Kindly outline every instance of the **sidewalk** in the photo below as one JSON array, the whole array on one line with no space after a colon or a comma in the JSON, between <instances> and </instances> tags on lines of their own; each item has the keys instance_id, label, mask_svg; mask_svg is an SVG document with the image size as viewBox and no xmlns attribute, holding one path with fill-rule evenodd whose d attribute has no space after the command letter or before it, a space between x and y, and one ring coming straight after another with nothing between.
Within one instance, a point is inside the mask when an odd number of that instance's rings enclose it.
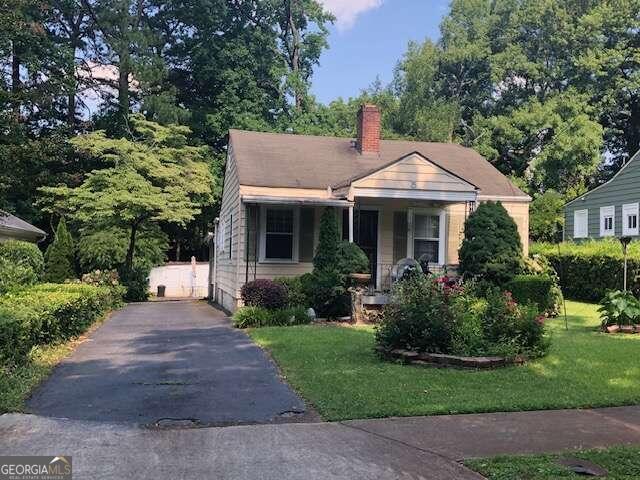
<instances>
[{"instance_id":1,"label":"sidewalk","mask_svg":"<svg viewBox=\"0 0 640 480\"><path fill-rule=\"evenodd\" d=\"M416 448L439 454L454 460L508 454L557 452L571 449L596 448L619 444L640 444L640 406L630 406L596 409L574 410L559 410L422 417L409 417L348 421L343 424L381 437L398 441Z\"/></svg>"},{"instance_id":2,"label":"sidewalk","mask_svg":"<svg viewBox=\"0 0 640 480\"><path fill-rule=\"evenodd\" d=\"M577 448L593 448L621 444L640 444L640 406L587 410L566 410L361 420L336 423L319 423L239 426L220 428L174 429L169 430L142 428L135 425L48 418L34 415L10 414L0 416L0 455L72 455L75 479L160 478L272 479L331 480L386 479L481 480L481 476L463 467L459 460L473 457L521 453L554 452Z\"/></svg>"}]
</instances>

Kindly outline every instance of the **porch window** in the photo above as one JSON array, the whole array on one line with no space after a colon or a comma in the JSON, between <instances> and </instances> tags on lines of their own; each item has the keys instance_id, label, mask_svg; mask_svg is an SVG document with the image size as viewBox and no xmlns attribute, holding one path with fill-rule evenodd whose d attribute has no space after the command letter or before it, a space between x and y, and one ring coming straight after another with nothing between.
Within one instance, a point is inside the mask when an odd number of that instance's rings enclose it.
<instances>
[{"instance_id":1,"label":"porch window","mask_svg":"<svg viewBox=\"0 0 640 480\"><path fill-rule=\"evenodd\" d=\"M425 215L416 213L414 217L413 255L415 259L419 259L422 255L426 255L429 262L439 263L440 237L440 217L437 215Z\"/></svg>"},{"instance_id":2,"label":"porch window","mask_svg":"<svg viewBox=\"0 0 640 480\"><path fill-rule=\"evenodd\" d=\"M261 261L288 262L297 261L297 252L296 243L297 237L298 209L282 207L262 207L262 220L261 224L262 228L261 241Z\"/></svg>"}]
</instances>

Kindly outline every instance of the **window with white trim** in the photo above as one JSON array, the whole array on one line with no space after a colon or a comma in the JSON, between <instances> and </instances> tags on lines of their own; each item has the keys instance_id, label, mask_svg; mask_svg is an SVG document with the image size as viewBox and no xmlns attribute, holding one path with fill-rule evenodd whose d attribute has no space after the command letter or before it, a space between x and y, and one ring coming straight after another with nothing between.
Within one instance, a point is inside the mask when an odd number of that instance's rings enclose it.
<instances>
[{"instance_id":1,"label":"window with white trim","mask_svg":"<svg viewBox=\"0 0 640 480\"><path fill-rule=\"evenodd\" d=\"M634 203L632 204L624 204L622 207L622 236L637 236L639 233L638 225L639 209L639 203Z\"/></svg>"},{"instance_id":2,"label":"window with white trim","mask_svg":"<svg viewBox=\"0 0 640 480\"><path fill-rule=\"evenodd\" d=\"M219 223L218 237L217 239L218 249L221 253L225 251L226 227L226 221L224 220L220 222Z\"/></svg>"},{"instance_id":3,"label":"window with white trim","mask_svg":"<svg viewBox=\"0 0 640 480\"><path fill-rule=\"evenodd\" d=\"M574 238L588 238L588 209L584 209L582 210L574 210Z\"/></svg>"},{"instance_id":4,"label":"window with white trim","mask_svg":"<svg viewBox=\"0 0 640 480\"><path fill-rule=\"evenodd\" d=\"M414 217L413 254L414 258L418 259L425 254L430 263L439 263L440 219L438 215L427 215L416 213Z\"/></svg>"},{"instance_id":5,"label":"window with white trim","mask_svg":"<svg viewBox=\"0 0 640 480\"><path fill-rule=\"evenodd\" d=\"M609 206L605 207L600 207L600 236L603 237L610 236L614 236L615 222L615 206Z\"/></svg>"},{"instance_id":6,"label":"window with white trim","mask_svg":"<svg viewBox=\"0 0 640 480\"><path fill-rule=\"evenodd\" d=\"M406 256L418 260L425 255L430 263L442 265L445 263L445 249L446 235L445 212L441 210L429 209L408 209L408 228Z\"/></svg>"},{"instance_id":7,"label":"window with white trim","mask_svg":"<svg viewBox=\"0 0 640 480\"><path fill-rule=\"evenodd\" d=\"M297 208L285 207L265 207L261 207L261 237L260 260L264 262L296 262L298 253L298 215L299 211Z\"/></svg>"}]
</instances>

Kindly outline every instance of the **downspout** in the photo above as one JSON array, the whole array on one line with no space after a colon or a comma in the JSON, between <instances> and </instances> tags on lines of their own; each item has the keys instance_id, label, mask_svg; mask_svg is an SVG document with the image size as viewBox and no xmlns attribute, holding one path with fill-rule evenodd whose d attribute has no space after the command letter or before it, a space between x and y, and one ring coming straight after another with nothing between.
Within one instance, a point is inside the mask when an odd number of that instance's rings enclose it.
<instances>
[{"instance_id":1,"label":"downspout","mask_svg":"<svg viewBox=\"0 0 640 480\"><path fill-rule=\"evenodd\" d=\"M214 226L213 247L213 268L210 267L209 271L210 275L210 285L212 289L212 292L210 296L210 300L217 303L217 250L219 217L214 218Z\"/></svg>"}]
</instances>

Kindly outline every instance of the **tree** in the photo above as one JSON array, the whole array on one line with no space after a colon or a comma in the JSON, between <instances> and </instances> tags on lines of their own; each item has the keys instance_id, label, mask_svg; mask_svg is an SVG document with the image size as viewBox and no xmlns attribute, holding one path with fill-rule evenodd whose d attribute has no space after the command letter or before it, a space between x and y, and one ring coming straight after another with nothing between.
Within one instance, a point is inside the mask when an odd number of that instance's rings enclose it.
<instances>
[{"instance_id":1,"label":"tree","mask_svg":"<svg viewBox=\"0 0 640 480\"><path fill-rule=\"evenodd\" d=\"M162 223L184 225L200 212L202 206L210 201L213 181L207 163L211 155L207 147L188 145L187 138L190 132L188 128L176 125L162 126L144 119L140 114L129 116L130 138L110 138L102 131L75 137L72 142L79 153L98 158L110 167L92 171L78 187L72 188L65 186L41 188L53 207L66 212L84 228L99 228L115 227L127 229L129 238L123 267L125 272L130 272L134 263L137 236L140 229L150 225Z\"/></svg>"},{"instance_id":2,"label":"tree","mask_svg":"<svg viewBox=\"0 0 640 480\"><path fill-rule=\"evenodd\" d=\"M45 253L45 273L44 277L45 281L55 283L62 283L66 280L76 278L75 267L75 249L73 239L66 226L65 217L61 217L58 223L53 242L49 245Z\"/></svg>"},{"instance_id":3,"label":"tree","mask_svg":"<svg viewBox=\"0 0 640 480\"><path fill-rule=\"evenodd\" d=\"M543 194L536 195L530 205L530 238L535 241L556 242L561 240L561 235L564 222L564 211L565 197L553 190L548 190Z\"/></svg>"},{"instance_id":4,"label":"tree","mask_svg":"<svg viewBox=\"0 0 640 480\"><path fill-rule=\"evenodd\" d=\"M334 207L326 207L320 219L319 237L318 244L313 261L314 267L314 271L324 272L331 271L335 271L337 267L339 241L340 243L336 213Z\"/></svg>"},{"instance_id":5,"label":"tree","mask_svg":"<svg viewBox=\"0 0 640 480\"><path fill-rule=\"evenodd\" d=\"M522 270L523 258L522 245L516 224L501 203L488 201L480 204L478 208L471 214L465 223L464 238L459 253L460 273L472 277L476 277L498 285L503 285Z\"/></svg>"}]
</instances>

